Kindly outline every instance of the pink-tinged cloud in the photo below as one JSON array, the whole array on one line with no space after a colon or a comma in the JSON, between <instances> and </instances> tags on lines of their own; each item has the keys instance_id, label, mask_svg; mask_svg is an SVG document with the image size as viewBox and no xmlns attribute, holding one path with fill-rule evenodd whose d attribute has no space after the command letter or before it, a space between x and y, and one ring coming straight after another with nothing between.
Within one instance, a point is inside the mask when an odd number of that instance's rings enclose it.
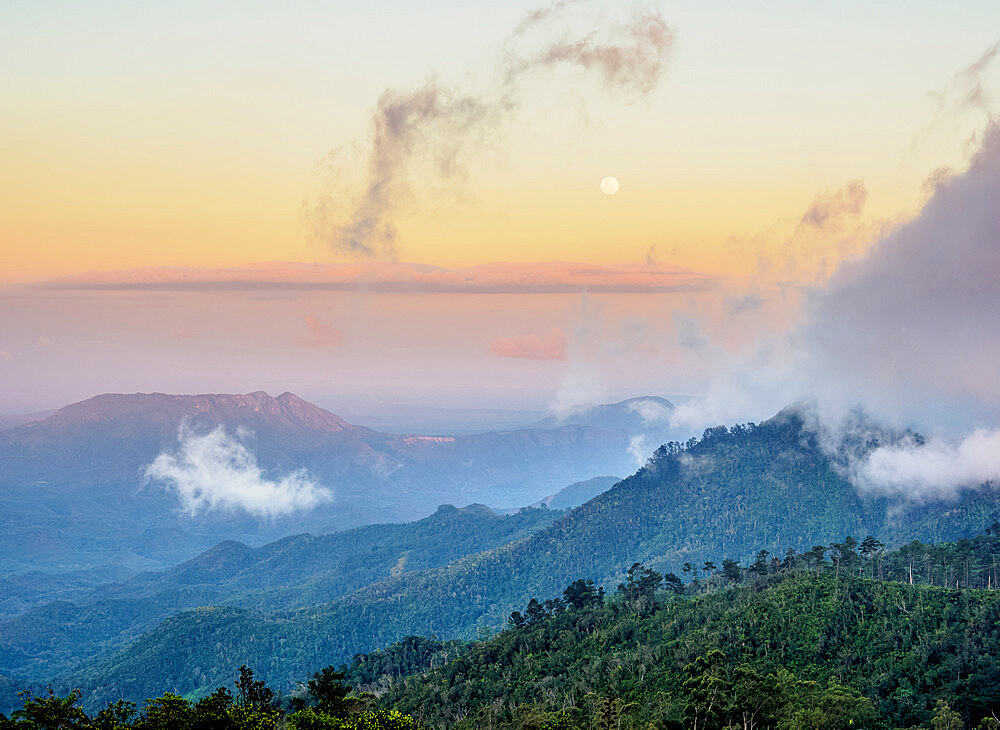
<instances>
[{"instance_id":1,"label":"pink-tinged cloud","mask_svg":"<svg viewBox=\"0 0 1000 730\"><path fill-rule=\"evenodd\" d=\"M495 356L535 360L566 360L566 336L560 329L553 329L543 336L532 334L510 337L498 337L490 346L491 351Z\"/></svg>"},{"instance_id":2,"label":"pink-tinged cloud","mask_svg":"<svg viewBox=\"0 0 1000 730\"><path fill-rule=\"evenodd\" d=\"M343 339L342 333L334 328L332 324L324 322L311 315L304 317L304 322L308 330L308 335L299 339L300 346L310 348L324 348L341 346Z\"/></svg>"},{"instance_id":3,"label":"pink-tinged cloud","mask_svg":"<svg viewBox=\"0 0 1000 730\"><path fill-rule=\"evenodd\" d=\"M702 291L721 284L718 278L679 267L663 265L607 266L566 262L528 263L496 263L457 269L448 269L418 264L376 262L324 264L270 262L223 269L182 268L154 268L90 273L37 283L36 287L49 290L151 290L232 291L275 290L475 293L566 293L586 291L623 293L634 292L677 292Z\"/></svg>"}]
</instances>

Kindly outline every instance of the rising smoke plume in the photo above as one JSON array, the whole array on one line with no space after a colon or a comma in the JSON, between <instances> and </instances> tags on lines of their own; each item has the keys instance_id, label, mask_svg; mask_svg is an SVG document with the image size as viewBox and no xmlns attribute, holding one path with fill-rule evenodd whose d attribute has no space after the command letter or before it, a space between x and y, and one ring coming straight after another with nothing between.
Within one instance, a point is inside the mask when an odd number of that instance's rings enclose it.
<instances>
[{"instance_id":1,"label":"rising smoke plume","mask_svg":"<svg viewBox=\"0 0 1000 730\"><path fill-rule=\"evenodd\" d=\"M387 90L379 97L371 122L371 146L368 152L367 181L350 214L343 210L340 201L324 195L307 207L306 215L315 236L335 250L363 258L395 258L398 235L396 221L400 206L409 196L408 173L413 162L430 163L433 174L445 179L464 173L466 159L484 138L502 127L520 106L524 80L560 68L572 68L599 78L606 93L634 100L651 92L659 82L674 42L674 34L660 14L650 10L637 10L622 24L602 24L596 29L573 32L569 17L581 2L558 2L528 14L508 37L496 63L492 88L478 93L450 87L433 78L417 90Z\"/></svg>"}]
</instances>

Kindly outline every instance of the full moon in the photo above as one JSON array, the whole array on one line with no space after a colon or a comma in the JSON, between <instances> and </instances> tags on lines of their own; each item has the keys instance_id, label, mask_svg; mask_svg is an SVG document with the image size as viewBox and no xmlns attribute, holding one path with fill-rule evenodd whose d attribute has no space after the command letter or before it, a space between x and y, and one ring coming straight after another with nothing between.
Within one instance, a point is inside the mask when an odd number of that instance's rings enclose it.
<instances>
[{"instance_id":1,"label":"full moon","mask_svg":"<svg viewBox=\"0 0 1000 730\"><path fill-rule=\"evenodd\" d=\"M609 176L602 179L600 184L600 188L603 193L610 196L618 192L619 188L619 181L614 177Z\"/></svg>"}]
</instances>

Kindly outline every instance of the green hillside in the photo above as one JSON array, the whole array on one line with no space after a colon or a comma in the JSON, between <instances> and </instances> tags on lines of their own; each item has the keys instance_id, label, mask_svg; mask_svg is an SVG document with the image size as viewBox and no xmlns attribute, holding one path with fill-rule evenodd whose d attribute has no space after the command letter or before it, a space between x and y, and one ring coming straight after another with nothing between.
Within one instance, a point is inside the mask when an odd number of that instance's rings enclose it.
<instances>
[{"instance_id":1,"label":"green hillside","mask_svg":"<svg viewBox=\"0 0 1000 730\"><path fill-rule=\"evenodd\" d=\"M87 724L74 696L30 699L24 708L38 718L44 712L76 716L79 723L60 727L218 728L367 728L390 727L534 729L648 728L781 728L785 730L877 728L996 729L994 712L1000 699L1000 597L997 587L1000 523L975 539L932 545L914 542L888 554L878 541L848 539L801 554L789 549L779 557L761 549L747 568L728 558L702 567L689 583L636 563L610 595L587 580L577 580L544 602L531 598L523 610L511 613L506 631L466 643L411 636L378 652L358 656L335 674L333 667L301 675L286 695L276 694L242 666L236 696L224 686L193 693L193 703L169 692L146 702L141 715L113 703ZM266 623L244 612L208 609L185 616L173 638L189 650L217 638L217 630L235 618L271 651L281 651ZM145 642L146 673L188 671L188 667L158 666L164 646ZM51 724L31 724L24 712L19 723L0 727L41 728ZM112 711L135 718L107 726ZM84 697L94 714L101 704Z\"/></svg>"},{"instance_id":2,"label":"green hillside","mask_svg":"<svg viewBox=\"0 0 1000 730\"><path fill-rule=\"evenodd\" d=\"M702 727L724 727L738 723L745 713L757 712L755 723L763 727L931 726L937 700L943 699L960 713L966 726L976 726L1000 700L1000 629L1000 598L994 593L879 583L854 577L800 574L770 578L692 598L664 600L650 615L638 615L621 599L597 607L565 610L472 646L466 653L443 667L393 682L380 703L423 717L430 727L495 728L528 716L576 719L572 727L588 727L604 713L628 719L621 727L690 727L700 693L717 684L718 706L702 718ZM808 712L837 704L843 717L828 717L815 726Z\"/></svg>"},{"instance_id":3,"label":"green hillside","mask_svg":"<svg viewBox=\"0 0 1000 730\"><path fill-rule=\"evenodd\" d=\"M951 538L974 534L988 526L1000 512L995 491L971 492L959 503L890 512L889 502L862 499L851 485L843 480L796 417L781 417L760 426L710 429L700 441L661 447L644 469L547 527L523 539L432 570L399 576L361 589L337 601L290 612L225 611L177 615L124 650L75 672L63 680L84 687L93 701L116 695L142 697L166 688L180 693L205 692L230 673L235 658L253 664L267 680L283 687L322 664L342 661L413 634L471 638L481 631L501 629L512 609L522 607L529 596L554 596L576 578L592 579L599 585L617 585L631 564L640 561L657 570L680 573L685 562L698 565L725 557L747 562L757 548L806 550L854 535L874 534L885 543L898 545L916 537ZM152 675L147 671L151 662L165 669ZM204 636L200 642L188 641L193 633Z\"/></svg>"},{"instance_id":4,"label":"green hillside","mask_svg":"<svg viewBox=\"0 0 1000 730\"><path fill-rule=\"evenodd\" d=\"M207 605L251 606L257 609L286 609L326 602L388 577L440 566L461 557L513 541L552 523L561 513L545 509L527 509L502 517L479 504L460 509L445 505L429 517L412 523L375 525L323 536L299 535L256 548L228 541L168 571L144 574L124 582L100 586L74 602L61 601L44 604L0 624L0 672L44 680L81 661L121 647L175 612Z\"/></svg>"}]
</instances>

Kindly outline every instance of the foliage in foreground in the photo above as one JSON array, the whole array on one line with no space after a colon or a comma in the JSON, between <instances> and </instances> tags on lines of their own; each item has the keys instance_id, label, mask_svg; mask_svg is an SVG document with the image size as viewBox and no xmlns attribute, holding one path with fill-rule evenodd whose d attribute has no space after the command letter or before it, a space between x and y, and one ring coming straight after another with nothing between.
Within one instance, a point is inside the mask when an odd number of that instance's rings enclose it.
<instances>
[{"instance_id":1,"label":"foliage in foreground","mask_svg":"<svg viewBox=\"0 0 1000 730\"><path fill-rule=\"evenodd\" d=\"M316 673L305 688L305 694L290 698L287 711L272 690L261 680L255 680L253 672L244 665L240 669L235 695L224 687L195 702L169 692L157 698L146 700L140 712L135 703L120 700L110 704L94 715L89 715L79 706L80 692L75 691L64 697L56 695L50 687L47 694L22 693L23 707L8 718L0 714L0 730L242 730L417 730L421 725L413 718L394 710L370 709L371 695L349 695L350 689L341 682L343 675L330 667Z\"/></svg>"},{"instance_id":2,"label":"foliage in foreground","mask_svg":"<svg viewBox=\"0 0 1000 730\"><path fill-rule=\"evenodd\" d=\"M887 554L875 540L848 540L775 561L762 551L748 569L729 559L709 564L703 579L687 582L636 563L611 597L584 579L573 582L558 599L535 600L510 616L510 628L489 640L469 643L463 652L451 647L448 662L425 650L432 663L393 674L398 647L359 657L345 670L350 681L380 694L380 705L416 715L430 728L690 728L694 730L754 729L929 728L944 730L993 726L1000 703L1000 597L996 585L993 556L1000 552L1000 529L955 545L910 545ZM904 577L906 582L877 580L879 573Z\"/></svg>"}]
</instances>

